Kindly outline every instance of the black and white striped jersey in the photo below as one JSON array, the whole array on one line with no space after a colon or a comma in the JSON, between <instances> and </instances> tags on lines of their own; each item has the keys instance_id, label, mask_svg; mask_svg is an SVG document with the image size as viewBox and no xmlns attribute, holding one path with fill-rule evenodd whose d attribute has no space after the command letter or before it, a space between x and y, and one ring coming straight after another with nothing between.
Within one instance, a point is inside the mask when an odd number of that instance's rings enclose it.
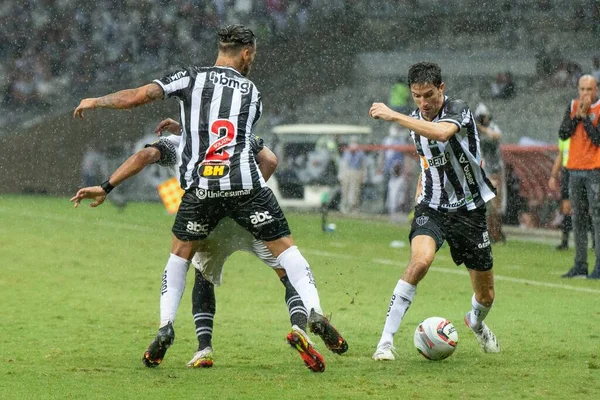
<instances>
[{"instance_id":1,"label":"black and white striped jersey","mask_svg":"<svg viewBox=\"0 0 600 400\"><path fill-rule=\"evenodd\" d=\"M431 140L412 131L410 133L415 143L420 160L422 190L418 202L440 211L452 212L462 210L472 210L483 206L486 202L495 197L496 190L485 175L481 165L480 141L473 115L464 101L457 99L451 99L445 96L443 105L439 113L432 122L448 122L456 125L460 130L446 142ZM418 119L424 119L418 109L411 113L411 117Z\"/></svg>"},{"instance_id":2,"label":"black and white striped jersey","mask_svg":"<svg viewBox=\"0 0 600 400\"><path fill-rule=\"evenodd\" d=\"M182 157L179 166L181 187L186 190L198 187L209 190L235 190L259 188L266 185L252 153L251 144L252 129L261 116L262 110L261 95L253 83L233 68L212 66L183 68L154 81L162 87L165 98L174 97L179 99L182 131L182 138L178 151Z\"/></svg>"},{"instance_id":3,"label":"black and white striped jersey","mask_svg":"<svg viewBox=\"0 0 600 400\"><path fill-rule=\"evenodd\" d=\"M153 147L159 150L160 154L160 158L154 163L160 166L169 168L173 176L180 178L179 173L179 169L175 167L181 163L181 157L178 151L182 138L180 135L167 135L151 143L145 145L145 147ZM264 142L262 138L252 135L250 139L250 144L253 157L255 157L264 149ZM260 163L258 159L256 163Z\"/></svg>"}]
</instances>

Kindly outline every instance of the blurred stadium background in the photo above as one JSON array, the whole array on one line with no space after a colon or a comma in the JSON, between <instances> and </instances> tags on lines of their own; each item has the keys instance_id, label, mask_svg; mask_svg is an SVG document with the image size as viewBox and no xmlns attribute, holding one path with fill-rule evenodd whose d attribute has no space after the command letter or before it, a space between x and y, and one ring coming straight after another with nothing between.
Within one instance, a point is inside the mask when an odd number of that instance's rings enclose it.
<instances>
[{"instance_id":1,"label":"blurred stadium background","mask_svg":"<svg viewBox=\"0 0 600 400\"><path fill-rule=\"evenodd\" d=\"M258 57L251 77L263 94L265 112L257 130L271 147L276 147L270 132L277 124L328 123L370 126L372 133L362 144L380 144L388 134L389 125L367 118L368 106L374 101L388 102L392 85L407 73L408 66L423 59L440 63L449 95L465 99L473 110L480 101L486 104L504 133L505 153L517 169L516 190L525 205L516 213L532 207L553 209L558 195L545 187L554 152L550 147L525 151L515 145L555 145L562 112L575 93L578 76L594 71L593 58L599 55L600 1L592 0L482 0L362 0L190 0L97 1L87 4L65 0L6 1L0 7L0 93L0 149L1 193L71 194L82 185L82 165L99 153L109 160L101 173L103 178L124 158L144 143L159 119L177 115L177 103L168 101L126 112L105 110L87 113L85 121L73 121L70 115L80 98L99 96L118 89L142 85L180 65L213 63L215 55L215 30L222 25L238 22L252 27L259 37ZM152 190L131 189L133 199L158 199L153 187L162 177L151 171L145 181ZM383 212L383 203L378 201L379 188L370 195L381 206L369 205L369 191L363 191L363 212ZM498 95L491 86L508 78L513 88L508 95ZM533 160L544 167L532 175L528 170Z\"/></svg>"}]
</instances>

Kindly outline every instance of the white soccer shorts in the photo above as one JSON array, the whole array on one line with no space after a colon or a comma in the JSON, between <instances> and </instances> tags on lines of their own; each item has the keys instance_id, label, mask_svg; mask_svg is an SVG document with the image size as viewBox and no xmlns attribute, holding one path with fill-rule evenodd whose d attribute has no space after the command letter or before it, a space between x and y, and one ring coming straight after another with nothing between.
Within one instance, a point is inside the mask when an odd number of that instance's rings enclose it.
<instances>
[{"instance_id":1,"label":"white soccer shorts","mask_svg":"<svg viewBox=\"0 0 600 400\"><path fill-rule=\"evenodd\" d=\"M230 255L237 251L245 251L253 254L259 258L265 264L273 269L282 268L263 242L255 239L250 233L229 218L224 218L211 233L209 237L201 241L201 246L197 253L193 256L192 263L195 268L199 270L207 280L217 286L221 285L224 263Z\"/></svg>"}]
</instances>

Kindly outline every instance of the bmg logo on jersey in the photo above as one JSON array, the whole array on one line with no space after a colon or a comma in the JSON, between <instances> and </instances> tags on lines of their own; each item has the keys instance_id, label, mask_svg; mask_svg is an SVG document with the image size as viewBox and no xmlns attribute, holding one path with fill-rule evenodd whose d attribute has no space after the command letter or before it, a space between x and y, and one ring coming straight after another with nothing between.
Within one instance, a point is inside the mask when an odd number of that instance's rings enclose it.
<instances>
[{"instance_id":1,"label":"bmg logo on jersey","mask_svg":"<svg viewBox=\"0 0 600 400\"><path fill-rule=\"evenodd\" d=\"M197 222L191 221L190 220L187 224L186 229L187 232L197 234L207 234L208 226L210 225L206 224L202 224Z\"/></svg>"},{"instance_id":2,"label":"bmg logo on jersey","mask_svg":"<svg viewBox=\"0 0 600 400\"><path fill-rule=\"evenodd\" d=\"M258 227L274 222L273 218L268 211L263 211L265 212L254 212L254 214L250 215L250 221L253 226Z\"/></svg>"},{"instance_id":3,"label":"bmg logo on jersey","mask_svg":"<svg viewBox=\"0 0 600 400\"><path fill-rule=\"evenodd\" d=\"M250 90L250 82L246 81L242 81L234 77L229 77L224 73L218 73L214 71L211 71L209 77L213 84L220 84L224 86L229 87L233 89L240 90L242 94L248 94Z\"/></svg>"}]
</instances>

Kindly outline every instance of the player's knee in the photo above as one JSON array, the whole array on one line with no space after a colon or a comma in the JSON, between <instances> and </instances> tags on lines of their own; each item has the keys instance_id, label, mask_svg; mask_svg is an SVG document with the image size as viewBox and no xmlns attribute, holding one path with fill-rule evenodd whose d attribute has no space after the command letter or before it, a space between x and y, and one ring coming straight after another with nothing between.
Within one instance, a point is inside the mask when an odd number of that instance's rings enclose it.
<instances>
[{"instance_id":1,"label":"player's knee","mask_svg":"<svg viewBox=\"0 0 600 400\"><path fill-rule=\"evenodd\" d=\"M171 253L177 256L185 259L190 261L197 250L198 249L199 241L184 241L180 240L173 236L173 240L171 248Z\"/></svg>"},{"instance_id":2,"label":"player's knee","mask_svg":"<svg viewBox=\"0 0 600 400\"><path fill-rule=\"evenodd\" d=\"M274 270L276 274L277 274L280 279L286 276L287 276L285 269L281 268L275 268Z\"/></svg>"},{"instance_id":3,"label":"player's knee","mask_svg":"<svg viewBox=\"0 0 600 400\"><path fill-rule=\"evenodd\" d=\"M416 285L426 274L431 264L431 261L426 259L414 259L410 261L410 262L405 272L402 277L403 280L414 285Z\"/></svg>"},{"instance_id":4,"label":"player's knee","mask_svg":"<svg viewBox=\"0 0 600 400\"><path fill-rule=\"evenodd\" d=\"M489 287L478 291L475 295L477 302L485 307L491 307L494 301L495 296L495 292L493 287Z\"/></svg>"}]
</instances>

